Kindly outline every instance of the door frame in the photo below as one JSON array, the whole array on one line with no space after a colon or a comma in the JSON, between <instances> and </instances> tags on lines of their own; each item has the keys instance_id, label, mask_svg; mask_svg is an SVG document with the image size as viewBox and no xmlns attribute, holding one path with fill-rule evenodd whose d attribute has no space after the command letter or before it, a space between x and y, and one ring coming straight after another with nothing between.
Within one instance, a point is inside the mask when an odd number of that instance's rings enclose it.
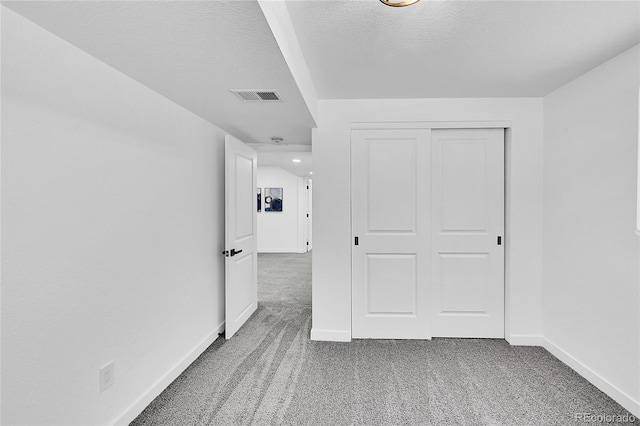
<instances>
[{"instance_id":1,"label":"door frame","mask_svg":"<svg viewBox=\"0 0 640 426\"><path fill-rule=\"evenodd\" d=\"M511 201L510 188L511 148L512 138L511 131L512 123L508 120L493 120L489 121L418 121L396 122L350 122L349 146L350 145L349 153L351 157L351 131L356 130L410 129L465 129L498 128L504 129L504 234L503 238L504 250L504 337L507 342L511 342L510 316L511 296L510 262L511 258L510 248L511 218ZM353 241L354 234L353 225L353 212L352 195L350 189L350 255L351 270L353 270L353 252L354 248ZM350 289L350 309L353 303L353 275L351 272ZM351 189L353 177L350 157L350 180L349 184ZM350 315L351 321L354 315L351 309Z\"/></svg>"}]
</instances>

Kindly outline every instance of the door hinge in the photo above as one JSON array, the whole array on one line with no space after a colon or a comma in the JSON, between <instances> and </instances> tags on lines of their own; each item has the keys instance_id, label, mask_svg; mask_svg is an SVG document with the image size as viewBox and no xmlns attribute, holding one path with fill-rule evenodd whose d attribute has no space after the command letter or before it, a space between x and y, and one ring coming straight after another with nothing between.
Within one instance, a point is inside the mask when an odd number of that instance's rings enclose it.
<instances>
[{"instance_id":1,"label":"door hinge","mask_svg":"<svg viewBox=\"0 0 640 426\"><path fill-rule=\"evenodd\" d=\"M306 187L307 191L309 188L308 184Z\"/></svg>"},{"instance_id":2,"label":"door hinge","mask_svg":"<svg viewBox=\"0 0 640 426\"><path fill-rule=\"evenodd\" d=\"M355 244L356 246L359 245L359 239L356 235L355 240Z\"/></svg>"},{"instance_id":3,"label":"door hinge","mask_svg":"<svg viewBox=\"0 0 640 426\"><path fill-rule=\"evenodd\" d=\"M309 216L309 214L306 214L307 219Z\"/></svg>"},{"instance_id":4,"label":"door hinge","mask_svg":"<svg viewBox=\"0 0 640 426\"><path fill-rule=\"evenodd\" d=\"M307 247L309 244L308 240L306 243Z\"/></svg>"},{"instance_id":5,"label":"door hinge","mask_svg":"<svg viewBox=\"0 0 640 426\"><path fill-rule=\"evenodd\" d=\"M503 237L499 236L497 238L497 245L502 245L502 238Z\"/></svg>"}]
</instances>

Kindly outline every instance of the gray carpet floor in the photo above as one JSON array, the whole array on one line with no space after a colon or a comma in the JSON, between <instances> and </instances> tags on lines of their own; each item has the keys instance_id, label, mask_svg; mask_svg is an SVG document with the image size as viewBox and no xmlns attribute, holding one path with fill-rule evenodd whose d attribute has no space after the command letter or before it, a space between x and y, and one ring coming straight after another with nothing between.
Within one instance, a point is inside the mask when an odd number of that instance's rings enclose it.
<instances>
[{"instance_id":1,"label":"gray carpet floor","mask_svg":"<svg viewBox=\"0 0 640 426\"><path fill-rule=\"evenodd\" d=\"M311 309L311 254L259 254L259 305L256 313L231 340L218 339L177 379L133 421L132 425L374 425L587 425L639 424L619 421L591 422L575 421L575 413L616 416L630 415L627 411L545 350L537 347L513 347L503 340L483 339L434 339L430 341L388 340L355 340L349 343L310 341Z\"/></svg>"}]
</instances>

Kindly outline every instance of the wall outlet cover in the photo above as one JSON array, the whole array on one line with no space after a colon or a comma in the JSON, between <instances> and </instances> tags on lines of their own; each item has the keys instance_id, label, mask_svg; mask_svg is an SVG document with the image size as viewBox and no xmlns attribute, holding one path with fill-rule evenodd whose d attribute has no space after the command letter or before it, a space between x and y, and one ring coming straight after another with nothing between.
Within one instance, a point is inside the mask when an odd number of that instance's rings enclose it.
<instances>
[{"instance_id":1,"label":"wall outlet cover","mask_svg":"<svg viewBox=\"0 0 640 426\"><path fill-rule=\"evenodd\" d=\"M102 392L108 388L114 383L115 379L115 369L114 362L112 361L107 364L99 369L99 391Z\"/></svg>"}]
</instances>

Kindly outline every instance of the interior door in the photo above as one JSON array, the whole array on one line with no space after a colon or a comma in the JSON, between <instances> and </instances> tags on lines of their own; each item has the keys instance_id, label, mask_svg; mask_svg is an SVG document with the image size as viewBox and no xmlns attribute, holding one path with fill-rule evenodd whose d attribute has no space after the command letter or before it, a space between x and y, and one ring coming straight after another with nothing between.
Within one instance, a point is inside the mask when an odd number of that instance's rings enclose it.
<instances>
[{"instance_id":1,"label":"interior door","mask_svg":"<svg viewBox=\"0 0 640 426\"><path fill-rule=\"evenodd\" d=\"M227 339L234 335L257 308L257 199L256 195L257 179L257 152L231 136L227 135L225 139L225 249L223 253L225 257L225 335Z\"/></svg>"},{"instance_id":2,"label":"interior door","mask_svg":"<svg viewBox=\"0 0 640 426\"><path fill-rule=\"evenodd\" d=\"M504 129L433 129L432 134L432 234L433 336L504 338Z\"/></svg>"},{"instance_id":3,"label":"interior door","mask_svg":"<svg viewBox=\"0 0 640 426\"><path fill-rule=\"evenodd\" d=\"M307 225L307 251L312 250L313 239L312 238L312 231L313 227L312 225L313 215L312 202L313 196L313 192L312 179L309 179L308 184L308 192L307 190L308 198L308 205L307 212L308 210Z\"/></svg>"},{"instance_id":4,"label":"interior door","mask_svg":"<svg viewBox=\"0 0 640 426\"><path fill-rule=\"evenodd\" d=\"M428 165L430 156L430 129L390 129L386 130L353 130L351 134L352 172L352 228L353 232L352 269L352 338L430 338L429 319L429 282L430 248L428 236L430 229L430 178Z\"/></svg>"}]
</instances>

